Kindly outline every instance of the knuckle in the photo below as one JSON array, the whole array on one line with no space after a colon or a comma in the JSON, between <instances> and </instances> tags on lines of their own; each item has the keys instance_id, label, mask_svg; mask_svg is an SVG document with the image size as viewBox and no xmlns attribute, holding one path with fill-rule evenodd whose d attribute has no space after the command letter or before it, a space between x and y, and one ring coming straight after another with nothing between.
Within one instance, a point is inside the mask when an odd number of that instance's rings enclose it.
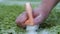
<instances>
[{"instance_id":1,"label":"knuckle","mask_svg":"<svg viewBox=\"0 0 60 34\"><path fill-rule=\"evenodd\" d=\"M17 25L18 24L21 22L18 20L15 21Z\"/></svg>"},{"instance_id":2,"label":"knuckle","mask_svg":"<svg viewBox=\"0 0 60 34\"><path fill-rule=\"evenodd\" d=\"M17 18L15 22L18 24L22 22L18 19Z\"/></svg>"}]
</instances>

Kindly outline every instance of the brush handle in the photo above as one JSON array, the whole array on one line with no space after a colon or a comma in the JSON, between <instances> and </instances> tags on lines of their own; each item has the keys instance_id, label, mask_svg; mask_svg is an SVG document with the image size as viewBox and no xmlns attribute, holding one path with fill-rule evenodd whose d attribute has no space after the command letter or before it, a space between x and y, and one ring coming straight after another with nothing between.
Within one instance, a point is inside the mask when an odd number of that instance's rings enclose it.
<instances>
[{"instance_id":1,"label":"brush handle","mask_svg":"<svg viewBox=\"0 0 60 34\"><path fill-rule=\"evenodd\" d=\"M29 19L24 23L28 25L33 25L34 24L33 21L32 9L31 5L28 1L28 3L26 3L26 9Z\"/></svg>"}]
</instances>

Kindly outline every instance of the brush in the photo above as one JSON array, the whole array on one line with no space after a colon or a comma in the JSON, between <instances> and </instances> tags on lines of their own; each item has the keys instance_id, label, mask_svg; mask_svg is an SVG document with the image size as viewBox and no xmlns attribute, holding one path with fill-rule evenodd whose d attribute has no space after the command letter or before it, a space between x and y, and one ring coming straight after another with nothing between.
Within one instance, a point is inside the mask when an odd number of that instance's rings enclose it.
<instances>
[{"instance_id":1,"label":"brush","mask_svg":"<svg viewBox=\"0 0 60 34\"><path fill-rule=\"evenodd\" d=\"M32 13L33 15L32 10L32 8L30 2L27 2L26 5L26 10L29 18L28 19L25 23L27 25L26 28L27 33L25 34L37 34L36 30L38 29L38 25L34 25L33 17Z\"/></svg>"}]
</instances>

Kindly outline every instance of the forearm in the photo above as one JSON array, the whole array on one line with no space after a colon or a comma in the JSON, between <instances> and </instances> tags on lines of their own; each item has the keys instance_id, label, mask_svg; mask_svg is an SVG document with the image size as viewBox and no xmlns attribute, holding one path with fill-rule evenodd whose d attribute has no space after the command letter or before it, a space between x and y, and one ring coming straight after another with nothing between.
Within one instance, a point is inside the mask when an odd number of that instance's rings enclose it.
<instances>
[{"instance_id":1,"label":"forearm","mask_svg":"<svg viewBox=\"0 0 60 34\"><path fill-rule=\"evenodd\" d=\"M57 4L60 0L42 0L42 2L40 6L39 7L40 10L42 11L46 11L50 12Z\"/></svg>"},{"instance_id":2,"label":"forearm","mask_svg":"<svg viewBox=\"0 0 60 34\"><path fill-rule=\"evenodd\" d=\"M40 12L41 13L45 15L47 14L48 15L51 11L57 4L60 0L42 0L42 2L35 10L35 11L39 11L39 12L35 12L35 14L38 14Z\"/></svg>"},{"instance_id":3,"label":"forearm","mask_svg":"<svg viewBox=\"0 0 60 34\"><path fill-rule=\"evenodd\" d=\"M37 13L38 14L39 12L39 17L38 15L37 20L39 20L41 24L42 23L44 19L45 20L48 16L51 11L54 7L60 0L42 0L42 2L38 8L36 8L36 11L40 11L35 13L36 14ZM41 19L38 19L39 18Z\"/></svg>"}]
</instances>

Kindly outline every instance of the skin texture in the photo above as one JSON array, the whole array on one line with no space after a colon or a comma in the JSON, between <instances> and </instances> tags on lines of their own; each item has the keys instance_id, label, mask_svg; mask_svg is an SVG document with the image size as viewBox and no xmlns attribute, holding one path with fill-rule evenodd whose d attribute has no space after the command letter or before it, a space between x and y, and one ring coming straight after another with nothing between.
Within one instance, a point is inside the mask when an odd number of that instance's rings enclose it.
<instances>
[{"instance_id":1,"label":"skin texture","mask_svg":"<svg viewBox=\"0 0 60 34\"><path fill-rule=\"evenodd\" d=\"M37 8L33 9L33 13L32 11L34 19L35 20L33 20L35 25L37 25L43 23L45 19L47 19L48 16L51 11L57 4L60 0L42 0L41 6L40 4ZM29 18L25 10L23 13L19 15L16 19L16 24L20 27L24 28L26 25L27 24L24 24L27 19Z\"/></svg>"}]
</instances>

